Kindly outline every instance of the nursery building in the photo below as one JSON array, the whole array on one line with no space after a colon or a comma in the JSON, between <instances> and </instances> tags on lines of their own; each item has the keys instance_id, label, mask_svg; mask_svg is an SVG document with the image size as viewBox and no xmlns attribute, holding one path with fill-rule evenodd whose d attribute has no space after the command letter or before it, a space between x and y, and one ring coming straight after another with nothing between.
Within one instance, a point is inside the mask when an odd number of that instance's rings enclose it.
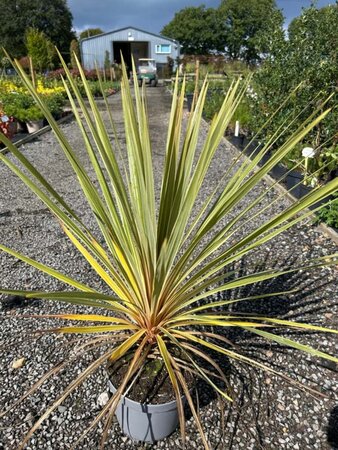
<instances>
[{"instance_id":1,"label":"nursery building","mask_svg":"<svg viewBox=\"0 0 338 450\"><path fill-rule=\"evenodd\" d=\"M178 42L172 39L136 28L131 27L124 28L83 39L80 42L81 55L84 68L89 70L95 68L95 63L99 68L104 68L104 63L108 55L110 62L121 63L121 53L129 69L131 65L132 56L137 64L139 58L154 58L159 69L167 64L169 56L175 61L180 55L180 46Z\"/></svg>"}]
</instances>

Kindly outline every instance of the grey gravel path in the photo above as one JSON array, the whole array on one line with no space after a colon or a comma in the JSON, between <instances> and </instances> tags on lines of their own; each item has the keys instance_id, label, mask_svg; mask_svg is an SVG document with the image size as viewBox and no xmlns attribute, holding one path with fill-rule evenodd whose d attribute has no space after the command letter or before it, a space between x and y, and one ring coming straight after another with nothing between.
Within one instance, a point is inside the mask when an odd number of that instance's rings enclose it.
<instances>
[{"instance_id":1,"label":"grey gravel path","mask_svg":"<svg viewBox=\"0 0 338 450\"><path fill-rule=\"evenodd\" d=\"M268 362L287 375L324 393L326 398L310 395L285 381L232 362L229 366L229 373L234 391L234 401L232 405L222 403L212 397L208 388L201 386L199 402L202 421L213 449L322 450L338 447L338 384L336 365L312 359L274 344L266 344L261 340L245 333L234 333L229 337L243 348L247 354ZM66 240L58 225L45 208L6 167L0 164L0 242L67 273L97 288L102 287L100 282ZM34 301L13 309L2 308L0 327L0 401L3 408L17 399L41 376L69 353L67 345L74 337L45 335L34 341L29 332L43 326L35 319L14 318L15 314L59 313L63 311L80 311L81 309L45 301ZM300 274L252 288L249 294L297 288L301 291L287 299L283 298L241 306L241 310L319 324L338 328L337 313L338 288L336 280L338 272L333 268L327 268ZM98 396L106 390L106 375L100 370L59 407L34 435L26 449L33 450L68 449L99 411ZM241 269L244 273L259 265L270 267L303 261L310 257L337 252L338 248L308 221L289 231L245 260ZM89 355L85 361L74 364L42 386L40 390L0 422L0 449L13 450L34 421L89 360ZM25 155L30 158L83 217L87 223L95 228L94 220L84 202L76 182L50 131L25 147ZM57 290L60 284L0 252L1 286L11 288ZM148 89L157 183L164 152L165 132L168 121L170 97L163 88ZM238 153L224 140L213 163L203 194L210 192L228 164ZM301 336L293 333L292 338L318 347L337 356L338 343L336 337L311 334ZM114 422L106 449L146 449L121 435L118 425ZM63 131L73 143L79 154L85 160L84 150L75 123L62 124ZM203 449L191 417L187 423L187 449ZM102 428L100 424L78 448L94 450L98 449ZM174 449L181 448L178 430L169 438L154 445L153 449ZM120 99L119 95L110 98L119 135L123 139ZM270 191L263 203L272 205L268 214L276 213L289 202L285 199L272 204L277 194ZM251 202L267 185L263 183L250 193L246 201ZM23 357L26 363L19 369L12 369L12 362ZM207 124L202 125L201 142L207 133ZM264 217L258 217L246 226L255 226ZM56 324L51 318L44 327L50 328Z\"/></svg>"}]
</instances>

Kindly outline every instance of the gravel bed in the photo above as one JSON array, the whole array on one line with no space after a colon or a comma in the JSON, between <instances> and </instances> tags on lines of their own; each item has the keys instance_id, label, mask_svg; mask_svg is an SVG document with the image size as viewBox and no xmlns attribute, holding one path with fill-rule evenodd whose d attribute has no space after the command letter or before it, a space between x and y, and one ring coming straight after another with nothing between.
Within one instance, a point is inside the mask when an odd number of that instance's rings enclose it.
<instances>
[{"instance_id":1,"label":"gravel bed","mask_svg":"<svg viewBox=\"0 0 338 450\"><path fill-rule=\"evenodd\" d=\"M229 405L212 396L209 388L201 384L199 391L200 414L212 449L245 449L304 450L338 448L338 384L336 364L318 360L265 341L244 332L234 331L226 335L248 355L270 364L277 370L296 381L318 390L318 394L309 393L283 379L231 361L220 361L228 372L233 389L234 402ZM10 405L47 371L71 354L71 346L83 344L85 337L74 344L75 337L47 334L35 339L30 332L37 329L55 327L56 321L50 318L43 323L33 318L15 318L15 315L53 314L84 311L85 309L55 302L33 300L11 309L2 306L0 326L0 395L2 408ZM0 164L0 213L1 243L15 249L99 289L105 289L101 282L70 244L49 212L7 168ZM294 294L269 300L237 305L236 312L252 312L338 328L338 293L336 268L322 268L317 270L300 272L233 293L228 295L264 293L298 288ZM35 434L26 448L30 450L55 450L71 448L72 444L100 410L98 402L100 395L107 390L107 377L101 368L58 407ZM338 252L337 246L312 225L310 220L290 230L245 258L236 268L244 274L260 268L280 267L305 261L309 258ZM51 379L0 422L0 449L14 450L24 435L44 410L88 363L95 359L96 351L69 365L59 376ZM89 227L96 229L95 219L84 201L77 183L50 131L32 142L25 144L24 152L81 216ZM56 290L61 288L61 284L5 254L0 252L1 286L5 288ZM159 175L163 160L170 101L170 97L163 88L148 89L156 182L159 186ZM245 201L248 205L264 190L268 192L259 207L271 205L264 213L243 224L242 234L289 205L289 199L278 198L278 194L263 182L248 194ZM239 155L224 139L215 157L201 197L211 192L229 164ZM338 342L335 336L284 331L284 335L306 344L310 344L337 356ZM121 434L118 424L114 421L106 449L142 449L151 447L132 442ZM61 126L64 133L73 144L88 169L84 147L75 123L71 122ZM192 418L187 416L187 449L203 449ZM84 439L78 448L96 450L99 446L102 423ZM175 449L183 447L177 430L173 435L150 448L156 449ZM120 103L120 95L110 98L119 135L124 143ZM19 369L12 369L12 362L25 357L25 364ZM201 143L205 137L208 126L203 122L201 132ZM95 310L86 308L86 312Z\"/></svg>"}]
</instances>

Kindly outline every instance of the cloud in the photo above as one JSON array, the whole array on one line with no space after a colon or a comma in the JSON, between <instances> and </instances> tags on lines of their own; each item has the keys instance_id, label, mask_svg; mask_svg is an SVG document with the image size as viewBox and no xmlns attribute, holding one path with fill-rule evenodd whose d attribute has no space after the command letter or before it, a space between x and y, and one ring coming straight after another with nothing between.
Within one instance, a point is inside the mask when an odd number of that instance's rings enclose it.
<instances>
[{"instance_id":1,"label":"cloud","mask_svg":"<svg viewBox=\"0 0 338 450\"><path fill-rule=\"evenodd\" d=\"M90 0L68 0L68 5L73 15L73 24L75 29L79 31L90 27L99 27L105 31L110 31L128 26L132 26L156 33L159 33L164 26L171 21L175 13L187 6L199 6L202 2L207 7L211 7L215 8L219 6L221 0L211 0L207 1L199 0L172 0L168 1L162 0L130 0L120 1L98 0L94 1Z\"/></svg>"},{"instance_id":2,"label":"cloud","mask_svg":"<svg viewBox=\"0 0 338 450\"><path fill-rule=\"evenodd\" d=\"M73 22L74 28L78 31L88 28L99 27L105 31L109 31L130 26L140 28L155 33L159 33L164 26L172 20L176 12L188 6L199 6L203 4L207 7L217 8L220 4L222 0L119 0L68 0L68 4L74 18ZM287 24L293 18L301 13L301 8L310 6L312 0L277 0L278 7L283 9ZM334 0L318 0L318 8L334 2Z\"/></svg>"}]
</instances>

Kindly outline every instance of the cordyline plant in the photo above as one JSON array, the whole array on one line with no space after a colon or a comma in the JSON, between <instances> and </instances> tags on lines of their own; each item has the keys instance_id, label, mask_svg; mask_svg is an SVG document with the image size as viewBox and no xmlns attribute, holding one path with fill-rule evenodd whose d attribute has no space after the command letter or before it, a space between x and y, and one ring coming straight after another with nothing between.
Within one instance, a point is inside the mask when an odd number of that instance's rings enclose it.
<instances>
[{"instance_id":1,"label":"cordyline plant","mask_svg":"<svg viewBox=\"0 0 338 450\"><path fill-rule=\"evenodd\" d=\"M140 90L134 75L134 99L131 92L125 68L121 87L128 166L118 163L118 154L93 98L80 65L79 69L88 99L85 103L67 67L63 62L66 78L64 84L96 178L92 179L86 171L76 152L59 127L20 66L13 62L23 82L47 118L77 178L89 207L95 216L101 236L94 236L73 209L14 145L3 135L0 139L8 147L11 157L1 154L0 159L42 200L59 222L66 235L107 286L107 293L102 293L62 273L2 245L0 249L66 284L69 289L62 292L32 292L1 289L2 293L52 300L98 308L103 314L63 314L51 316L62 320L90 322L87 326L69 326L51 330L55 332L97 335L82 348L82 354L93 346L114 344L80 374L38 420L21 443L21 449L47 416L102 364L119 359L132 350L133 354L121 385L81 438L101 419L106 419L102 440L104 444L119 399L149 357L161 359L165 366L177 401L181 432L184 441L185 429L182 395L186 397L201 435L205 448L209 448L184 375L187 371L198 376L211 385L221 396L230 401L230 392L217 381L226 379L219 365L209 354L215 352L225 357L280 375L275 369L242 354L226 337L227 329L237 328L280 344L337 362L338 358L277 334L279 328L334 333L338 331L313 325L274 318L233 313L230 304L281 295L281 292L217 301L216 294L251 285L302 269L336 264L338 254L315 259L298 268L270 269L244 275L234 273L233 264L310 215L307 208L335 192L338 186L338 178L319 188L247 233L242 226L269 208L260 206L266 191L253 202L238 208L243 199L268 172L328 114L321 104L292 136L285 137L285 141L264 166L255 170L257 163L279 137L281 130L250 160L233 162L214 190L201 204L197 200L212 160L228 125L249 84L239 80L234 82L225 97L222 107L211 123L205 140L200 151L197 146L208 84L206 80L183 130L185 81L180 92L176 81L169 121L160 197L158 208L155 199L155 184L144 87ZM45 381L64 367L65 363L48 372L21 400L31 394ZM241 237L231 238L242 231ZM209 369L200 364L201 359ZM224 329L223 333L214 331Z\"/></svg>"}]
</instances>

